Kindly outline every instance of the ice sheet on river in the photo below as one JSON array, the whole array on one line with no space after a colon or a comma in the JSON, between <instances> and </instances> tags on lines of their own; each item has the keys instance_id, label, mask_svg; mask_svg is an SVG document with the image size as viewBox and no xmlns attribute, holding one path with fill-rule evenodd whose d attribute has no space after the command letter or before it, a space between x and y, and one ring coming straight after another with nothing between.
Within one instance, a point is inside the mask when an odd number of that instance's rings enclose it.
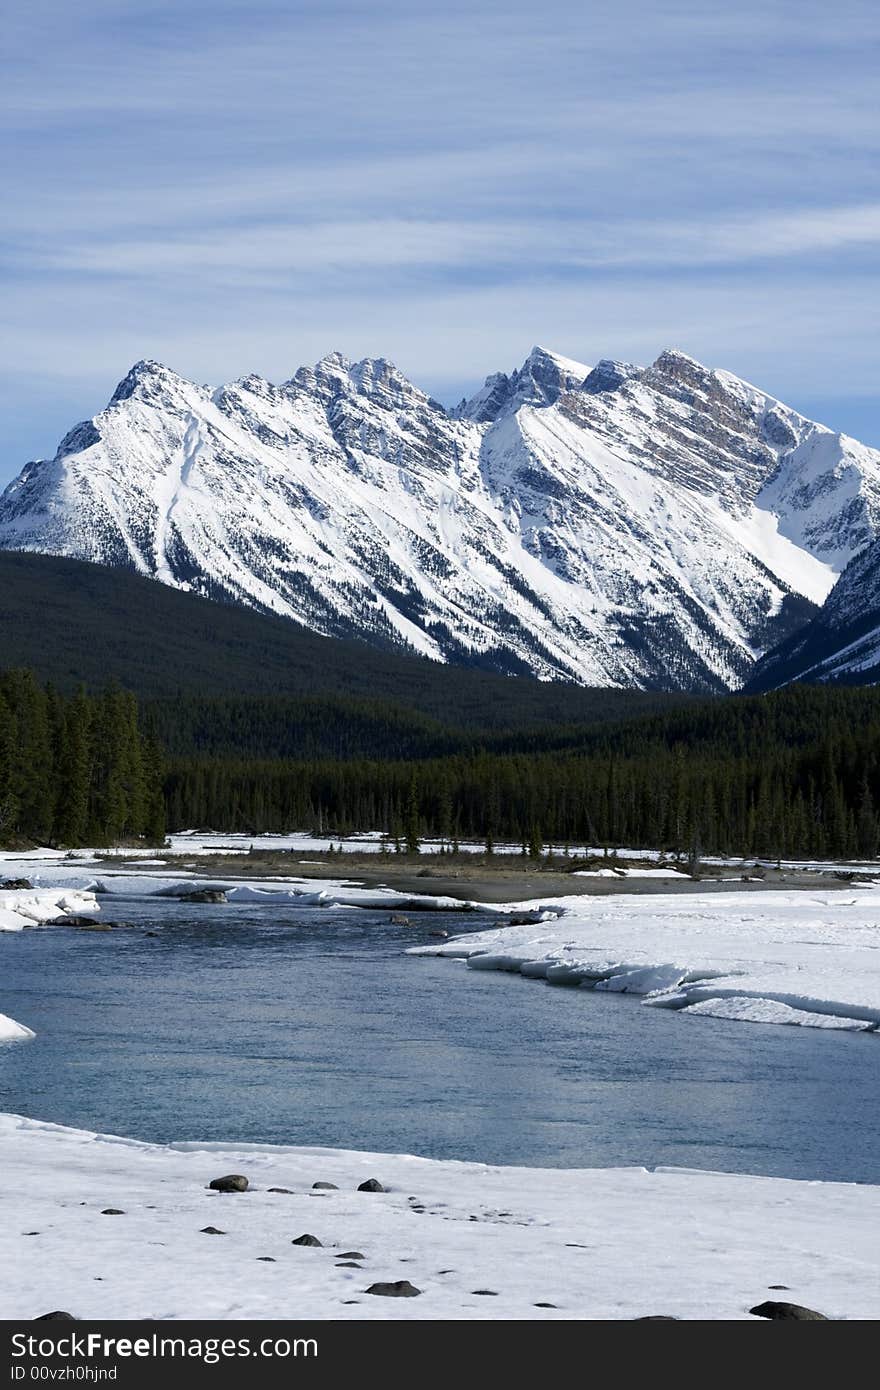
<instances>
[{"instance_id":1,"label":"ice sheet on river","mask_svg":"<svg viewBox=\"0 0 880 1390\"><path fill-rule=\"evenodd\" d=\"M32 1030L5 1015L0 1012L0 1043L11 1041L20 1041L32 1038L36 1035Z\"/></svg>"},{"instance_id":2,"label":"ice sheet on river","mask_svg":"<svg viewBox=\"0 0 880 1390\"><path fill-rule=\"evenodd\" d=\"M54 887L17 890L0 890L0 931L17 931L54 922L65 915L93 914L98 911L98 904L93 891L66 887Z\"/></svg>"},{"instance_id":3,"label":"ice sheet on river","mask_svg":"<svg viewBox=\"0 0 880 1390\"><path fill-rule=\"evenodd\" d=\"M876 1029L880 1021L880 890L870 887L846 893L780 892L665 897L563 898L540 906L557 908L561 915L551 924L503 927L414 948L411 953L466 959L469 968L515 972L547 982L638 995L648 1005L678 1009L690 1019L709 1016L755 1022Z\"/></svg>"},{"instance_id":4,"label":"ice sheet on river","mask_svg":"<svg viewBox=\"0 0 880 1390\"><path fill-rule=\"evenodd\" d=\"M665 1168L532 1169L317 1148L205 1144L151 1145L0 1114L0 1166L15 1201L0 1228L0 1267L15 1273L0 1286L0 1318L28 1319L56 1308L90 1319L278 1319L621 1319L662 1314L688 1319L749 1319L749 1308L774 1296L807 1305L835 1318L866 1319L880 1317L880 1187L786 1180ZM391 1299L367 1294L372 1283L403 1279L421 1291L417 1297ZM242 1172L251 1184L245 1194L221 1195L206 1188L213 1177ZM359 1182L378 1177L386 1192L358 1193ZM310 1249L291 1242L307 1231L323 1243ZM316 1195L313 1182L337 1184Z\"/></svg>"},{"instance_id":5,"label":"ice sheet on river","mask_svg":"<svg viewBox=\"0 0 880 1390\"><path fill-rule=\"evenodd\" d=\"M324 887L315 887L315 880L299 880L300 884L309 886L283 886L279 883L233 884L223 880L200 880L195 884L193 880L168 884L154 890L155 896L180 898L197 890L218 889L224 892L229 903L262 905L269 908L280 903L293 903L306 907L354 907L366 909L400 909L405 907L412 911L451 911L464 909L461 901L450 897L426 894L406 895L392 889L362 888L350 881L323 881ZM112 880L108 880L108 891L112 891Z\"/></svg>"}]
</instances>

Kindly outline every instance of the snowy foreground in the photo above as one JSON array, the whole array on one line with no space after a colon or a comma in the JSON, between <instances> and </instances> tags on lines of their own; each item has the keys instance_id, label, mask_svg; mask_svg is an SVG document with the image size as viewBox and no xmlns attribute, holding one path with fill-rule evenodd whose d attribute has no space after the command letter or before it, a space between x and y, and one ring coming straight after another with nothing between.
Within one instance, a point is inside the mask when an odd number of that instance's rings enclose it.
<instances>
[{"instance_id":1,"label":"snowy foreground","mask_svg":"<svg viewBox=\"0 0 880 1390\"><path fill-rule=\"evenodd\" d=\"M848 892L771 892L747 894L596 898L570 897L522 905L545 910L552 919L529 925L507 926L414 948L410 953L451 957L477 969L517 972L530 979L641 996L646 1004L680 1010L687 1016L712 1016L743 1021L871 1031L880 1027L880 890L872 887Z\"/></svg>"},{"instance_id":2,"label":"snowy foreground","mask_svg":"<svg viewBox=\"0 0 880 1390\"><path fill-rule=\"evenodd\" d=\"M663 1169L552 1170L509 1168L322 1149L187 1144L161 1147L0 1115L0 1155L8 1206L0 1232L0 1264L12 1273L0 1290L0 1318L28 1318L59 1307L81 1318L627 1319L655 1313L687 1318L740 1319L765 1298L800 1303L836 1318L880 1317L880 1188ZM372 1283L405 1280L421 1291L418 1297L392 1299L366 1293ZM248 1176L250 1191L227 1195L208 1191L209 1181L228 1172ZM374 1176L387 1188L382 1194L357 1192L357 1184ZM321 1249L291 1243L306 1232L320 1239ZM336 1183L338 1191L312 1192L314 1182Z\"/></svg>"}]
</instances>

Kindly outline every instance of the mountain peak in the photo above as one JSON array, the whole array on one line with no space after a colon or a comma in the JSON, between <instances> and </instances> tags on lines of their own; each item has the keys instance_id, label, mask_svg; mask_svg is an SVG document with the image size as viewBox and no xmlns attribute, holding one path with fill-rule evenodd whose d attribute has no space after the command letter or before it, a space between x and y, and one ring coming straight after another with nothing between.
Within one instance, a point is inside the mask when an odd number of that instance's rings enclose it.
<instances>
[{"instance_id":1,"label":"mountain peak","mask_svg":"<svg viewBox=\"0 0 880 1390\"><path fill-rule=\"evenodd\" d=\"M614 392L626 382L640 376L644 369L637 365L611 359L601 359L589 373L582 384L582 389L586 394L595 395Z\"/></svg>"},{"instance_id":2,"label":"mountain peak","mask_svg":"<svg viewBox=\"0 0 880 1390\"><path fill-rule=\"evenodd\" d=\"M340 350L333 350L325 355L315 365L315 371L325 370L330 371L337 370L348 373L353 363Z\"/></svg>"},{"instance_id":3,"label":"mountain peak","mask_svg":"<svg viewBox=\"0 0 880 1390\"><path fill-rule=\"evenodd\" d=\"M534 345L520 371L524 372L528 369L544 370L548 365L554 367L561 375L570 380L582 381L590 371L590 367L586 364L558 353L541 345Z\"/></svg>"},{"instance_id":4,"label":"mountain peak","mask_svg":"<svg viewBox=\"0 0 880 1390\"><path fill-rule=\"evenodd\" d=\"M589 366L536 345L531 350L521 367L509 374L496 373L487 377L483 386L473 397L462 402L456 413L459 417L478 423L489 423L508 410L516 410L523 405L545 406L553 404L563 392L579 388L590 372Z\"/></svg>"},{"instance_id":5,"label":"mountain peak","mask_svg":"<svg viewBox=\"0 0 880 1390\"><path fill-rule=\"evenodd\" d=\"M173 387L187 384L179 375L163 364L153 359L141 359L133 365L127 374L118 384L110 400L111 405L136 396L152 399Z\"/></svg>"}]
</instances>

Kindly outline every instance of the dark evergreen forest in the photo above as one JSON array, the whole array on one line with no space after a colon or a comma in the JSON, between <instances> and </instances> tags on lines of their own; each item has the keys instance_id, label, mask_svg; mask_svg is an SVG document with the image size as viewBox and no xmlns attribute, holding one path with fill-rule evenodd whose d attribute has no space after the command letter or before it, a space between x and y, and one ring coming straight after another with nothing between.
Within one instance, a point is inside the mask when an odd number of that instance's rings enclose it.
<instances>
[{"instance_id":1,"label":"dark evergreen forest","mask_svg":"<svg viewBox=\"0 0 880 1390\"><path fill-rule=\"evenodd\" d=\"M795 687L766 696L716 698L679 710L608 725L503 732L476 740L472 734L446 730L444 750L436 727L426 731L429 756L419 752L410 729L406 747L393 752L393 728L369 729L371 745L358 754L353 741L343 756L289 757L193 756L172 758L166 782L168 824L257 832L304 826L341 835L358 829L384 829L392 839L412 848L422 835L520 843L527 852L543 841L556 845L649 846L688 856L714 852L765 856L876 856L880 794L880 690Z\"/></svg>"},{"instance_id":2,"label":"dark evergreen forest","mask_svg":"<svg viewBox=\"0 0 880 1390\"><path fill-rule=\"evenodd\" d=\"M30 671L0 672L0 844L27 841L56 845L109 844L138 836L161 844L165 832L162 755L157 741L143 733L136 698L117 687L91 697L82 691L66 698L39 683Z\"/></svg>"},{"instance_id":3,"label":"dark evergreen forest","mask_svg":"<svg viewBox=\"0 0 880 1390\"><path fill-rule=\"evenodd\" d=\"M880 690L797 686L764 696L713 698L614 721L503 724L493 729L456 726L454 704L446 721L384 700L236 696L139 702L117 685L97 693L60 694L28 672L10 671L0 677L0 842L32 841L71 846L143 837L159 842L165 831L194 827L250 833L308 828L339 836L358 830L385 830L391 842L414 851L423 836L455 840L514 841L533 854L541 845L651 846L684 856L718 852L764 856L876 856L880 797Z\"/></svg>"}]
</instances>

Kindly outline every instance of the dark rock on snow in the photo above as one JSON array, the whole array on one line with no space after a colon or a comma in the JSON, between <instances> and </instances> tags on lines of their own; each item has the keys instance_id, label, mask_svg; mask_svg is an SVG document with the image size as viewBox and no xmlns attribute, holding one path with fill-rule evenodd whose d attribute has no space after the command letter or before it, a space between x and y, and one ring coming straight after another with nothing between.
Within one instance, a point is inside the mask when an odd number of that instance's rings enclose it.
<instances>
[{"instance_id":1,"label":"dark rock on snow","mask_svg":"<svg viewBox=\"0 0 880 1390\"><path fill-rule=\"evenodd\" d=\"M78 1320L75 1316L66 1311L60 1310L55 1310L42 1315L38 1315L34 1320L39 1321L57 1320L58 1321L73 1321Z\"/></svg>"},{"instance_id":2,"label":"dark rock on snow","mask_svg":"<svg viewBox=\"0 0 880 1390\"><path fill-rule=\"evenodd\" d=\"M107 1208L102 1210L101 1214L110 1215L116 1215L125 1214L124 1210L113 1208Z\"/></svg>"},{"instance_id":3,"label":"dark rock on snow","mask_svg":"<svg viewBox=\"0 0 880 1390\"><path fill-rule=\"evenodd\" d=\"M339 1190L336 1184L330 1182L320 1181L312 1183L312 1190Z\"/></svg>"},{"instance_id":4,"label":"dark rock on snow","mask_svg":"<svg viewBox=\"0 0 880 1390\"><path fill-rule=\"evenodd\" d=\"M248 1180L245 1176L238 1174L230 1174L212 1180L209 1184L210 1189L225 1193L246 1191L248 1187Z\"/></svg>"},{"instance_id":5,"label":"dark rock on snow","mask_svg":"<svg viewBox=\"0 0 880 1390\"><path fill-rule=\"evenodd\" d=\"M227 896L225 890L213 889L204 889L202 890L196 890L182 894L180 900L185 902L198 903L223 904L227 903Z\"/></svg>"},{"instance_id":6,"label":"dark rock on snow","mask_svg":"<svg viewBox=\"0 0 880 1390\"><path fill-rule=\"evenodd\" d=\"M829 1320L826 1315L800 1305L784 1302L766 1301L748 1310L752 1315L773 1320Z\"/></svg>"},{"instance_id":7,"label":"dark rock on snow","mask_svg":"<svg viewBox=\"0 0 880 1390\"><path fill-rule=\"evenodd\" d=\"M211 1225L201 1228L201 1233L216 1235L225 1234L225 1232L218 1228L212 1225Z\"/></svg>"},{"instance_id":8,"label":"dark rock on snow","mask_svg":"<svg viewBox=\"0 0 880 1390\"><path fill-rule=\"evenodd\" d=\"M1 881L0 886L3 890L18 891L29 891L33 889L33 884L28 880L24 878L14 878ZM46 1315L50 1317L56 1315Z\"/></svg>"},{"instance_id":9,"label":"dark rock on snow","mask_svg":"<svg viewBox=\"0 0 880 1390\"><path fill-rule=\"evenodd\" d=\"M411 1297L420 1295L422 1291L418 1289L407 1280L401 1280L393 1282L381 1282L372 1284L365 1292L372 1295L390 1297Z\"/></svg>"},{"instance_id":10,"label":"dark rock on snow","mask_svg":"<svg viewBox=\"0 0 880 1390\"><path fill-rule=\"evenodd\" d=\"M291 1243L298 1246L302 1246L319 1248L323 1248L323 1242L313 1235L308 1233L304 1233L300 1237L293 1239Z\"/></svg>"},{"instance_id":11,"label":"dark rock on snow","mask_svg":"<svg viewBox=\"0 0 880 1390\"><path fill-rule=\"evenodd\" d=\"M359 1184L357 1190L361 1192L385 1193L386 1189L377 1179L371 1178Z\"/></svg>"},{"instance_id":12,"label":"dark rock on snow","mask_svg":"<svg viewBox=\"0 0 880 1390\"><path fill-rule=\"evenodd\" d=\"M366 1258L363 1253L354 1251L345 1251L347 1252L342 1252L336 1257L339 1259L362 1260Z\"/></svg>"}]
</instances>

